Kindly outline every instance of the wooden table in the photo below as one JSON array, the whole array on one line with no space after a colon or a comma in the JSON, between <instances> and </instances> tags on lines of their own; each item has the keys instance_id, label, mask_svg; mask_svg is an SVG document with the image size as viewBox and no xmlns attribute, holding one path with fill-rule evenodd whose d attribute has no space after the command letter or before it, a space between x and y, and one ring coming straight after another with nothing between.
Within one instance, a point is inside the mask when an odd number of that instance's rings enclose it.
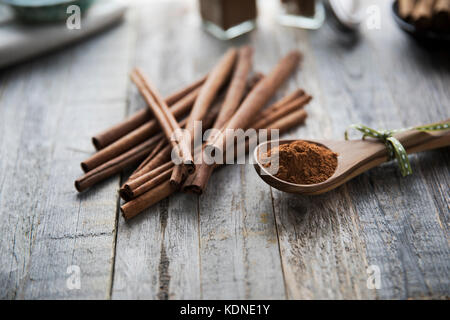
<instances>
[{"instance_id":1,"label":"wooden table","mask_svg":"<svg viewBox=\"0 0 450 320\"><path fill-rule=\"evenodd\" d=\"M369 29L364 22L358 40L337 32L327 25L314 33L276 25L271 1L261 7L257 30L235 41L221 42L202 31L194 1L135 2L122 25L80 44L0 72L0 297L6 299L78 298L223 299L322 299L445 298L450 296L449 213L450 152L448 148L411 156L414 175L402 178L394 161L362 175L336 190L321 196L307 197L281 193L263 183L250 165L228 166L215 172L204 196L177 194L163 201L129 222L125 222L119 213L118 188L122 177L115 177L82 194L77 194L72 183L81 173L78 163L94 151L89 137L146 105L128 79L128 73L135 64L141 67L166 94L197 78L209 70L228 47L250 43L255 49L255 69L267 73L281 56L292 48L300 49L305 56L301 71L280 91L279 96L300 86L315 97L307 108L309 115L306 125L290 132L287 137L312 138L343 138L344 131L350 123L362 123L375 128L398 128L441 120L450 117L450 55L442 50L426 51L395 27L386 1L380 8L382 29ZM379 276L381 287L377 289L367 283Z\"/></svg>"}]
</instances>

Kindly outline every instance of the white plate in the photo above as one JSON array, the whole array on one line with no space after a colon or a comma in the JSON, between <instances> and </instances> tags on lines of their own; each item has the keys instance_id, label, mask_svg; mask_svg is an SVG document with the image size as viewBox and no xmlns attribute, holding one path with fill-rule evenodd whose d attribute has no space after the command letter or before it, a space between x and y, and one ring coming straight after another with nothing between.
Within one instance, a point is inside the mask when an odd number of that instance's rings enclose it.
<instances>
[{"instance_id":1,"label":"white plate","mask_svg":"<svg viewBox=\"0 0 450 320\"><path fill-rule=\"evenodd\" d=\"M81 19L81 28L69 30L65 23L61 23L37 25L25 25L14 20L7 7L0 5L0 68L2 68L66 45L73 42L78 41L115 23L121 20L126 10L126 6L121 0L98 0Z\"/></svg>"}]
</instances>

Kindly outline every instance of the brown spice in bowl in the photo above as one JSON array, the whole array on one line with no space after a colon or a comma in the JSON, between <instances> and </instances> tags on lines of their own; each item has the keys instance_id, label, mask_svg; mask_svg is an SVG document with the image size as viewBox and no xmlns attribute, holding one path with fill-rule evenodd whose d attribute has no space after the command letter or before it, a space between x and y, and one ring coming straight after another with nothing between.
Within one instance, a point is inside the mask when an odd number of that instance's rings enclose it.
<instances>
[{"instance_id":1,"label":"brown spice in bowl","mask_svg":"<svg viewBox=\"0 0 450 320\"><path fill-rule=\"evenodd\" d=\"M314 184L322 182L331 177L335 171L337 166L337 154L325 147L317 144L299 140L288 144L284 144L271 149L265 156L268 157L278 156L279 166L278 172L274 175L279 179L296 184ZM272 163L269 162L263 165L268 168Z\"/></svg>"}]
</instances>

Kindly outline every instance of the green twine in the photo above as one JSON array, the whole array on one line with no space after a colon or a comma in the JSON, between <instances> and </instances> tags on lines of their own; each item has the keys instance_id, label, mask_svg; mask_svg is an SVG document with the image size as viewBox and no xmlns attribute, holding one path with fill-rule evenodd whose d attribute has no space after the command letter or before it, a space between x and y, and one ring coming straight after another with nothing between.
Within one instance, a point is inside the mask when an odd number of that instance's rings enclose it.
<instances>
[{"instance_id":1,"label":"green twine","mask_svg":"<svg viewBox=\"0 0 450 320\"><path fill-rule=\"evenodd\" d=\"M448 130L450 127L450 122L443 123L438 123L421 126L402 129L390 130L376 130L360 124L354 124L349 126L349 127L345 132L345 139L348 140L348 130L351 129L355 129L363 133L362 139L370 137L380 140L385 144L388 150L389 159L393 159L396 158L399 165L402 176L406 176L412 174L411 166L405 149L399 141L399 140L392 136L396 133L412 130L425 131L429 131Z\"/></svg>"}]
</instances>

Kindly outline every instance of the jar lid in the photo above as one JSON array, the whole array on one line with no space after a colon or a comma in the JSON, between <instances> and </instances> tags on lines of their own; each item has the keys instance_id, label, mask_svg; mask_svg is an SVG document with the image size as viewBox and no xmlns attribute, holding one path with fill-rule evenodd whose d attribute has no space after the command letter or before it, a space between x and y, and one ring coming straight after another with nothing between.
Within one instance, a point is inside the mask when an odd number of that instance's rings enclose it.
<instances>
[{"instance_id":1,"label":"jar lid","mask_svg":"<svg viewBox=\"0 0 450 320\"><path fill-rule=\"evenodd\" d=\"M360 8L360 1L354 0L327 0L327 8L331 15L340 27L348 31L354 31L358 29L363 19Z\"/></svg>"}]
</instances>

